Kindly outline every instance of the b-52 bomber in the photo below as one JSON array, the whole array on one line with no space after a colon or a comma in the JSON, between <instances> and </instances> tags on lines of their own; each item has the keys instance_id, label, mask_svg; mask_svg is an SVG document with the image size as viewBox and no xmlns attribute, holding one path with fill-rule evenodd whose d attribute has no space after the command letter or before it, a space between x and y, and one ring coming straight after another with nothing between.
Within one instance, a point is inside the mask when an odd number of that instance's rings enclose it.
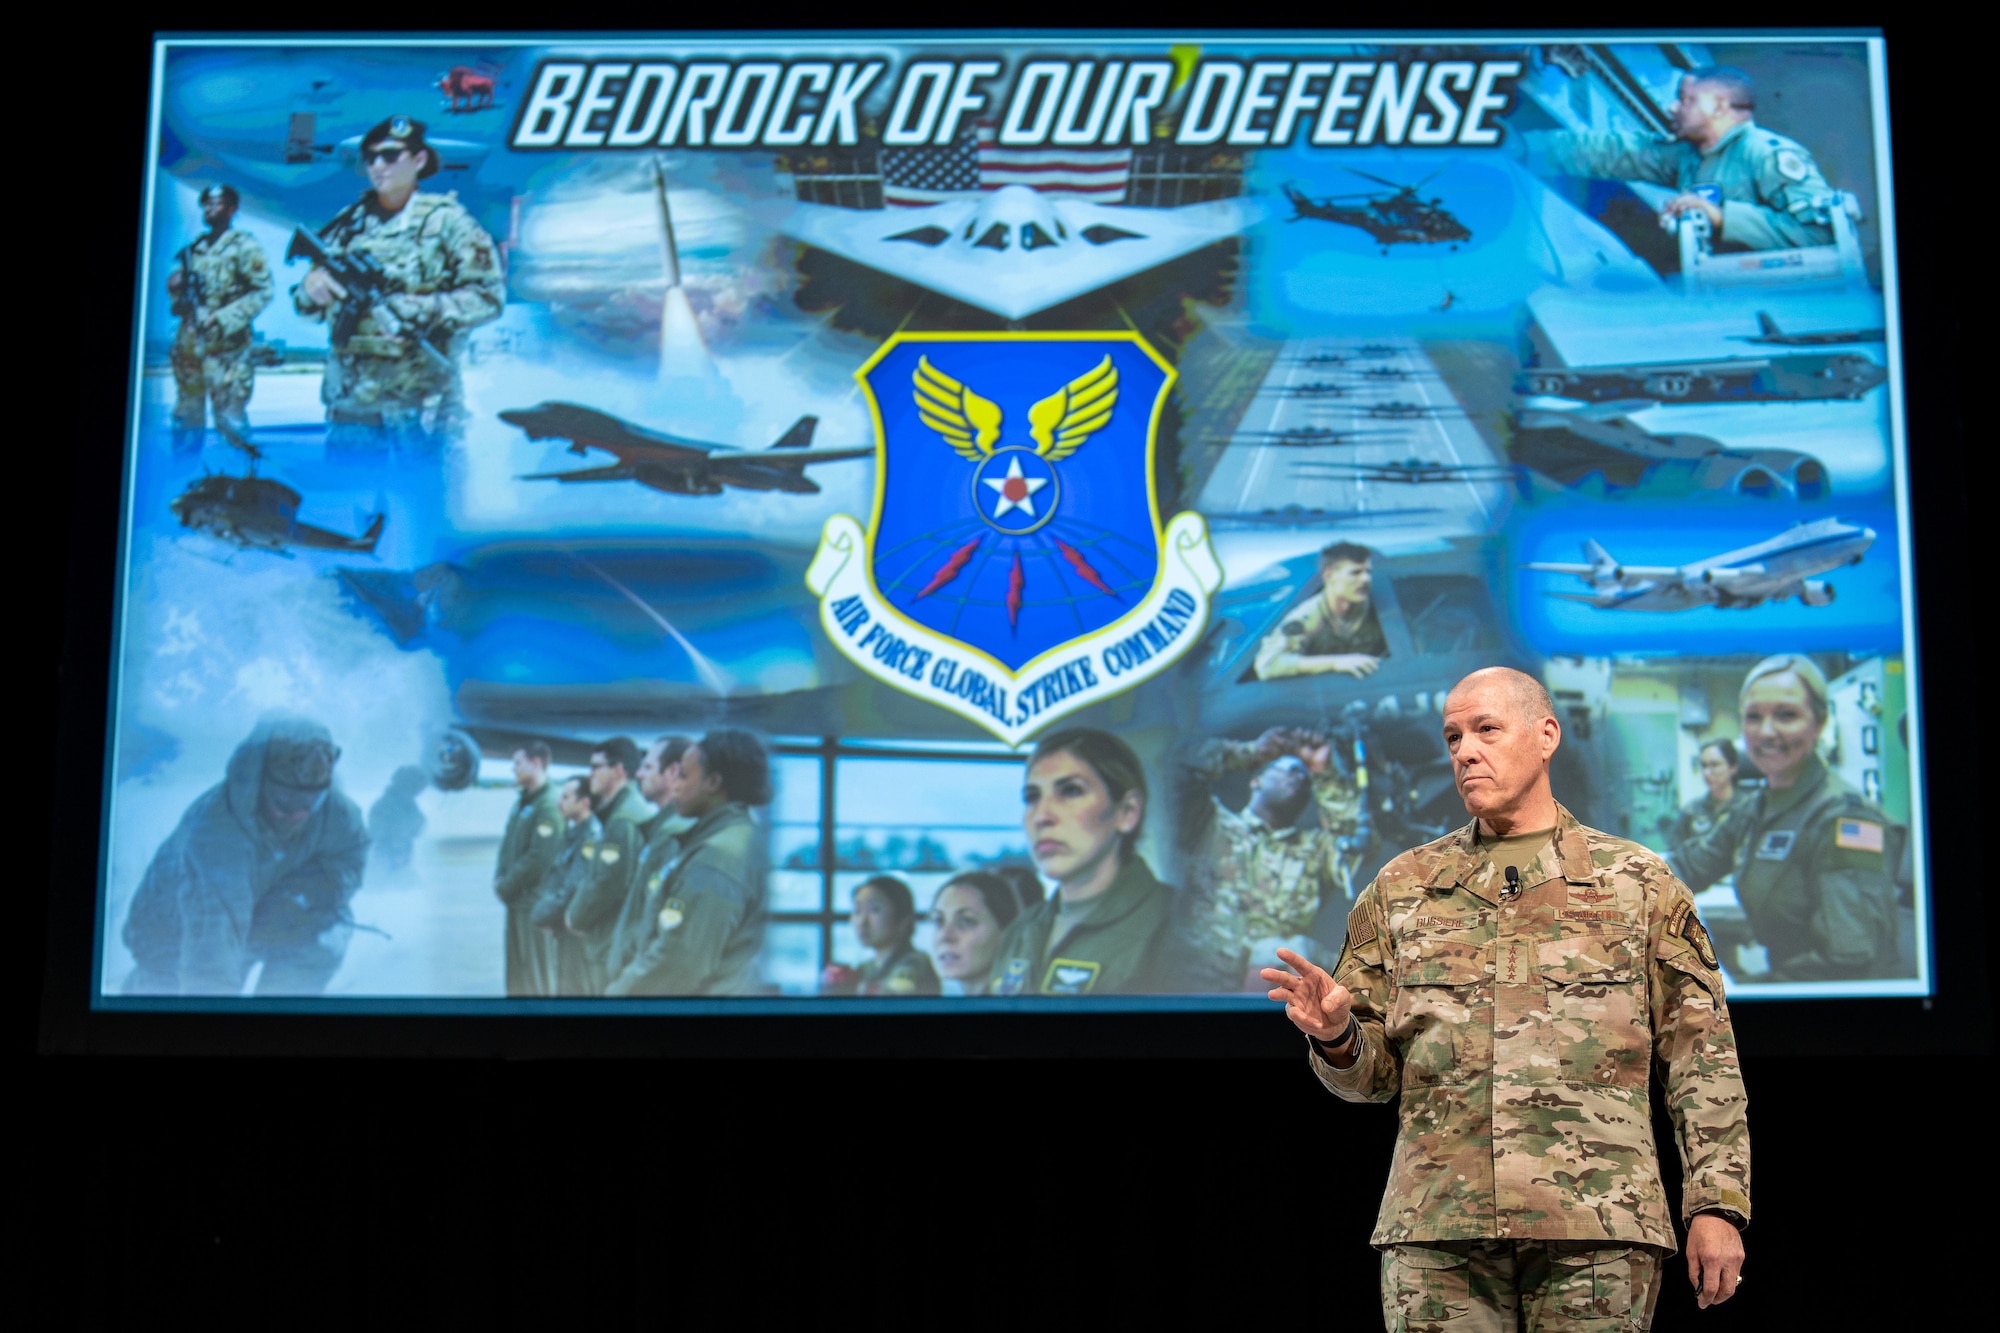
<instances>
[{"instance_id":1,"label":"b-52 bomber","mask_svg":"<svg viewBox=\"0 0 2000 1333\"><path fill-rule=\"evenodd\" d=\"M1295 210L1289 221L1312 219L1353 227L1366 232L1387 255L1390 246L1397 244L1448 244L1453 250L1473 233L1448 210L1439 198L1422 199L1417 192L1440 172L1435 171L1414 184L1404 184L1347 167L1352 174L1386 187L1389 192L1361 192L1312 198L1291 184L1283 186L1284 194Z\"/></svg>"},{"instance_id":2,"label":"b-52 bomber","mask_svg":"<svg viewBox=\"0 0 2000 1333\"><path fill-rule=\"evenodd\" d=\"M168 506L184 528L202 532L245 549L262 550L290 558L292 547L365 554L374 553L385 526L385 515L377 513L361 536L352 537L297 520L302 497L298 491L273 479L256 475L255 469L263 451L236 432L224 426L222 433L229 442L251 459L248 475L208 474L195 480Z\"/></svg>"},{"instance_id":3,"label":"b-52 bomber","mask_svg":"<svg viewBox=\"0 0 2000 1333\"><path fill-rule=\"evenodd\" d=\"M1375 464L1335 462L1298 462L1292 468L1294 476L1317 478L1414 484L1445 482L1516 481L1524 470L1514 465L1450 463L1412 457Z\"/></svg>"},{"instance_id":4,"label":"b-52 bomber","mask_svg":"<svg viewBox=\"0 0 2000 1333\"><path fill-rule=\"evenodd\" d=\"M1589 593L1552 592L1548 595L1605 609L1671 611L1698 607L1745 608L1795 597L1805 606L1822 607L1836 599L1833 584L1811 577L1843 565L1859 564L1878 534L1872 529L1831 518L1797 524L1771 539L1713 557L1677 566L1622 565L1595 539L1582 543L1588 563L1530 562L1524 569L1577 575L1592 587Z\"/></svg>"},{"instance_id":5,"label":"b-52 bomber","mask_svg":"<svg viewBox=\"0 0 2000 1333\"><path fill-rule=\"evenodd\" d=\"M1536 367L1520 372L1515 379L1515 392L1593 402L1647 397L1668 404L1686 403L1857 400L1887 380L1886 368L1861 353L1806 354L1765 357L1735 357L1716 360L1585 367Z\"/></svg>"},{"instance_id":6,"label":"b-52 bomber","mask_svg":"<svg viewBox=\"0 0 2000 1333\"><path fill-rule=\"evenodd\" d=\"M1428 418L1443 410L1435 406L1402 400L1394 400L1387 402L1370 404L1364 410L1364 415L1374 419L1407 420Z\"/></svg>"},{"instance_id":7,"label":"b-52 bomber","mask_svg":"<svg viewBox=\"0 0 2000 1333\"><path fill-rule=\"evenodd\" d=\"M1653 399L1570 406L1564 410L1523 409L1515 413L1509 453L1513 458L1563 486L1575 486L1596 475L1608 486L1622 488L1647 486L1663 492L1718 492L1754 498L1824 499L1829 489L1825 467L1813 456L1791 449L1733 449L1710 437L1692 434L1653 434L1628 419L1629 414L1658 406Z\"/></svg>"},{"instance_id":8,"label":"b-52 bomber","mask_svg":"<svg viewBox=\"0 0 2000 1333\"><path fill-rule=\"evenodd\" d=\"M1347 386L1327 381L1310 381L1303 383L1261 386L1259 392L1271 392L1288 397L1315 398L1331 398L1348 396L1351 391Z\"/></svg>"},{"instance_id":9,"label":"b-52 bomber","mask_svg":"<svg viewBox=\"0 0 2000 1333\"><path fill-rule=\"evenodd\" d=\"M561 439L570 441L569 452L582 455L595 448L613 454L618 461L607 466L524 475L522 480L553 480L565 483L631 481L668 494L717 497L727 488L817 495L821 488L804 473L809 465L873 456L873 447L809 449L818 418L804 415L767 450L752 453L717 443L698 441L650 430L594 409L564 402L547 402L532 408L500 411L499 418L525 431L531 440Z\"/></svg>"},{"instance_id":10,"label":"b-52 bomber","mask_svg":"<svg viewBox=\"0 0 2000 1333\"><path fill-rule=\"evenodd\" d=\"M1312 426L1273 430L1250 430L1238 431L1230 435L1208 437L1215 442L1225 444L1240 443L1289 448L1304 448L1345 445L1359 443L1363 437L1392 437L1402 434L1401 430L1391 429L1363 431Z\"/></svg>"},{"instance_id":11,"label":"b-52 bomber","mask_svg":"<svg viewBox=\"0 0 2000 1333\"><path fill-rule=\"evenodd\" d=\"M1886 328L1819 331L1800 333L1784 333L1769 313L1758 311L1757 317L1761 333L1757 335L1731 335L1738 340L1759 344L1786 346L1819 346L1866 342L1881 342L1886 340Z\"/></svg>"}]
</instances>

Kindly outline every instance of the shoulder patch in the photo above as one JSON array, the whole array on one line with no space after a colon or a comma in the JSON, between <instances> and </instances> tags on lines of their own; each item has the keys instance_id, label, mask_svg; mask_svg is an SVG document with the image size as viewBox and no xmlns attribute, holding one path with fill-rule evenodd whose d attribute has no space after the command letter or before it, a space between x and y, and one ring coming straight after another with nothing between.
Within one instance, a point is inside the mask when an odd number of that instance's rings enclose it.
<instances>
[{"instance_id":1,"label":"shoulder patch","mask_svg":"<svg viewBox=\"0 0 2000 1333\"><path fill-rule=\"evenodd\" d=\"M905 994L913 992L916 988L916 981L911 977L899 972L889 977L884 983L884 989L890 993Z\"/></svg>"},{"instance_id":2,"label":"shoulder patch","mask_svg":"<svg viewBox=\"0 0 2000 1333\"><path fill-rule=\"evenodd\" d=\"M621 853L619 847L606 845L600 848L599 859L605 865L615 864L621 859Z\"/></svg>"},{"instance_id":3,"label":"shoulder patch","mask_svg":"<svg viewBox=\"0 0 2000 1333\"><path fill-rule=\"evenodd\" d=\"M684 906L678 898L668 898L657 915L658 926L663 931L672 930L683 922L685 914Z\"/></svg>"},{"instance_id":4,"label":"shoulder patch","mask_svg":"<svg viewBox=\"0 0 2000 1333\"><path fill-rule=\"evenodd\" d=\"M1774 164L1779 174L1789 180L1796 181L1803 181L1809 172L1804 160L1798 152L1790 148L1782 148L1775 156Z\"/></svg>"},{"instance_id":5,"label":"shoulder patch","mask_svg":"<svg viewBox=\"0 0 2000 1333\"><path fill-rule=\"evenodd\" d=\"M1858 819L1840 819L1835 822L1835 846L1841 849L1880 853L1885 850L1884 831L1883 825L1874 821Z\"/></svg>"},{"instance_id":6,"label":"shoulder patch","mask_svg":"<svg viewBox=\"0 0 2000 1333\"><path fill-rule=\"evenodd\" d=\"M1675 933L1693 947L1707 967L1714 970L1719 966L1717 956L1707 932L1690 904L1687 910L1679 914L1679 921Z\"/></svg>"},{"instance_id":7,"label":"shoulder patch","mask_svg":"<svg viewBox=\"0 0 2000 1333\"><path fill-rule=\"evenodd\" d=\"M1377 936L1372 918L1358 907L1350 912L1347 924L1347 947L1355 947L1372 941Z\"/></svg>"},{"instance_id":8,"label":"shoulder patch","mask_svg":"<svg viewBox=\"0 0 2000 1333\"><path fill-rule=\"evenodd\" d=\"M546 838L554 836L555 828L553 824L548 822L542 822L537 825L536 832L538 837Z\"/></svg>"}]
</instances>

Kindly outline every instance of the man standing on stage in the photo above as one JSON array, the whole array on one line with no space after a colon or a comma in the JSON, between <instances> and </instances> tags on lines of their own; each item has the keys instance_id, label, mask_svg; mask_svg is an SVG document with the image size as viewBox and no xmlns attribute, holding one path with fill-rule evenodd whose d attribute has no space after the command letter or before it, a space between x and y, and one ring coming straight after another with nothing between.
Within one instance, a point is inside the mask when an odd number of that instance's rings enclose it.
<instances>
[{"instance_id":1,"label":"man standing on stage","mask_svg":"<svg viewBox=\"0 0 2000 1333\"><path fill-rule=\"evenodd\" d=\"M1654 1062L1660 1066L1682 1158L1688 1269L1703 1307L1729 1299L1738 1285L1750 1205L1746 1101L1716 958L1685 886L1645 847L1584 827L1552 797L1547 768L1562 736L1548 693L1530 675L1491 667L1464 678L1445 700L1444 735L1471 824L1390 862L1358 899L1332 976L1289 949L1279 953L1292 970L1264 970L1292 1022L1311 1039L1311 1066L1332 1093L1350 1102L1402 1099L1399 1140L1372 1242L1383 1252L1382 1305L1389 1330L1420 1329L1447 1318L1462 1333L1650 1325L1664 1261L1676 1248L1654 1146L1647 1087Z\"/></svg>"}]
</instances>

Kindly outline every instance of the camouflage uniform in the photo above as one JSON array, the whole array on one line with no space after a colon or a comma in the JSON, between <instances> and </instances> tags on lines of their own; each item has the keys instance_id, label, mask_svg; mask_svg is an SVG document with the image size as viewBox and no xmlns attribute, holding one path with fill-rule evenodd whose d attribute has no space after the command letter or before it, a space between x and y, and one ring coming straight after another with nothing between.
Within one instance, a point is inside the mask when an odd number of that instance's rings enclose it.
<instances>
[{"instance_id":1,"label":"camouflage uniform","mask_svg":"<svg viewBox=\"0 0 2000 1333\"><path fill-rule=\"evenodd\" d=\"M1897 947L1897 889L1892 877L1891 847L1900 854L1903 831L1814 757L1810 757L1792 788L1762 791L1745 817L1737 852L1736 893L1756 940L1766 948L1772 968L1759 981L1817 981L1905 975Z\"/></svg>"},{"instance_id":2,"label":"camouflage uniform","mask_svg":"<svg viewBox=\"0 0 2000 1333\"><path fill-rule=\"evenodd\" d=\"M1531 157L1552 174L1591 178L1645 181L1687 192L1699 185L1714 185L1722 195L1723 224L1719 238L1755 251L1834 244L1830 210L1838 205L1836 194L1820 172L1810 152L1794 140L1746 121L1728 132L1706 154L1682 140L1663 140L1644 133L1533 132L1525 136Z\"/></svg>"},{"instance_id":3,"label":"camouflage uniform","mask_svg":"<svg viewBox=\"0 0 2000 1333\"><path fill-rule=\"evenodd\" d=\"M178 391L172 419L178 432L199 432L205 429L207 406L212 401L217 424L241 433L249 430L246 408L254 386L251 323L273 300L273 285L267 260L259 244L246 232L227 228L199 236L176 257L176 271L188 274L175 305L184 312L169 354Z\"/></svg>"},{"instance_id":4,"label":"camouflage uniform","mask_svg":"<svg viewBox=\"0 0 2000 1333\"><path fill-rule=\"evenodd\" d=\"M462 388L455 361L460 335L499 316L504 302L504 275L499 252L488 234L452 194L415 193L393 216L381 214L371 190L320 230L319 237L332 255L366 254L387 274L388 307L403 331L391 334L372 313L361 320L352 336L331 349L321 392L331 424L330 447L377 452L396 442L421 450L456 436L464 417ZM331 309L315 305L295 286L293 301L301 316L326 320ZM447 364L425 354L417 340L426 339Z\"/></svg>"},{"instance_id":5,"label":"camouflage uniform","mask_svg":"<svg viewBox=\"0 0 2000 1333\"><path fill-rule=\"evenodd\" d=\"M1357 902L1334 976L1352 992L1361 1036L1353 1065L1337 1069L1314 1048L1310 1057L1320 1081L1345 1101L1401 1101L1399 1139L1372 1242L1385 1249L1384 1304L1390 1328L1424 1329L1459 1305L1481 1313L1453 1328L1498 1328L1495 1263L1506 1260L1519 1297L1573 1304L1578 1313L1543 1318L1544 1329L1645 1327L1659 1256L1676 1248L1654 1146L1648 1079L1658 1062L1683 1162L1682 1217L1713 1210L1749 1219L1749 1153L1745 1096L1716 959L1687 889L1644 847L1584 827L1561 807L1555 837L1522 871L1519 897L1503 902L1500 871L1477 843L1476 823L1391 861ZM1568 1301L1580 1293L1587 1262L1591 1301Z\"/></svg>"},{"instance_id":6,"label":"camouflage uniform","mask_svg":"<svg viewBox=\"0 0 2000 1333\"><path fill-rule=\"evenodd\" d=\"M1255 661L1256 676L1264 680L1303 675L1298 658L1342 654L1363 654L1383 659L1391 655L1372 598L1358 615L1342 621L1335 618L1322 597L1316 595L1261 641Z\"/></svg>"},{"instance_id":7,"label":"camouflage uniform","mask_svg":"<svg viewBox=\"0 0 2000 1333\"><path fill-rule=\"evenodd\" d=\"M558 785L546 781L535 791L522 790L508 818L496 864L493 890L506 908L505 983L508 996L530 996L548 993L541 990L542 979L552 971L543 957L548 942L531 920L537 891L544 882L562 846L558 834L564 824L557 807Z\"/></svg>"},{"instance_id":8,"label":"camouflage uniform","mask_svg":"<svg viewBox=\"0 0 2000 1333\"><path fill-rule=\"evenodd\" d=\"M1260 768L1270 760L1260 757L1256 742L1208 741L1181 766L1181 815L1177 825L1190 850L1184 858L1189 886L1190 934L1197 947L1214 956L1220 973L1232 989L1240 987L1253 958L1263 959L1281 943L1297 947L1294 941L1312 931L1323 906L1347 907L1340 875L1341 839L1356 832L1360 794L1351 775L1341 773L1337 760L1310 780L1320 826L1273 828L1248 809L1233 812L1211 793L1214 784L1226 774Z\"/></svg>"}]
</instances>

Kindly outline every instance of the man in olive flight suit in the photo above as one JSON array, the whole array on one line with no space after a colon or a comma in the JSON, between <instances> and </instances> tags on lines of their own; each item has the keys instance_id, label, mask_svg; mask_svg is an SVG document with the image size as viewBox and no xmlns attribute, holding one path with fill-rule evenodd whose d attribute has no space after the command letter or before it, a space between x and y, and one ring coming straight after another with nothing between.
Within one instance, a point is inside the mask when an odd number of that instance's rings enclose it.
<instances>
[{"instance_id":1,"label":"man in olive flight suit","mask_svg":"<svg viewBox=\"0 0 2000 1333\"><path fill-rule=\"evenodd\" d=\"M505 829L495 871L494 892L506 909L505 983L508 996L535 996L550 993L542 989L543 980L553 970L545 956L550 943L531 919L537 895L561 847L558 834L564 824L557 809L557 792L547 778L552 755L547 745L536 740L514 751L513 768L519 794Z\"/></svg>"},{"instance_id":2,"label":"man in olive flight suit","mask_svg":"<svg viewBox=\"0 0 2000 1333\"><path fill-rule=\"evenodd\" d=\"M639 826L642 844L620 913L607 963L607 976L615 976L635 957L645 933L644 910L650 895L656 895L678 851L679 840L695 823L679 813L676 804L681 759L692 742L681 736L660 737L641 761L634 781L641 796L656 812Z\"/></svg>"},{"instance_id":3,"label":"man in olive flight suit","mask_svg":"<svg viewBox=\"0 0 2000 1333\"><path fill-rule=\"evenodd\" d=\"M441 170L437 150L426 144L424 123L397 115L374 126L362 137L361 158L371 188L317 233L330 257L364 262L380 270L384 294L351 329L335 335L322 385L332 450L379 452L395 447L427 453L458 434L466 414L457 360L464 333L499 316L505 298L501 255L488 234L452 194L420 193L416 185ZM296 310L309 319L326 320L367 293L351 291L329 270L315 265L292 291Z\"/></svg>"},{"instance_id":4,"label":"man in olive flight suit","mask_svg":"<svg viewBox=\"0 0 2000 1333\"><path fill-rule=\"evenodd\" d=\"M217 425L244 435L250 430L246 409L254 387L251 323L273 300L273 284L264 251L248 233L231 228L240 200L234 187L219 184L202 190L199 199L206 232L180 251L166 281L174 312L181 318L170 353L177 394L173 415L175 452L199 451L211 402Z\"/></svg>"},{"instance_id":5,"label":"man in olive flight suit","mask_svg":"<svg viewBox=\"0 0 2000 1333\"><path fill-rule=\"evenodd\" d=\"M636 743L620 735L597 747L591 755L589 785L594 811L603 828L595 856L597 873L582 884L566 908L565 923L571 933L582 938L587 994L601 994L610 977L611 950L644 840L642 827L656 812L644 801L630 777L640 765L641 755Z\"/></svg>"},{"instance_id":6,"label":"man in olive flight suit","mask_svg":"<svg viewBox=\"0 0 2000 1333\"><path fill-rule=\"evenodd\" d=\"M1676 138L1664 141L1643 133L1531 132L1523 137L1531 167L1553 174L1592 178L1647 181L1682 191L1662 211L1668 219L1696 209L1707 216L1713 239L1755 251L1832 244L1831 211L1839 202L1808 150L1792 139L1755 125L1754 85L1748 75L1731 67L1715 66L1684 74L1672 112ZM1704 198L1697 186L1712 186L1722 202Z\"/></svg>"},{"instance_id":7,"label":"man in olive flight suit","mask_svg":"<svg viewBox=\"0 0 2000 1333\"><path fill-rule=\"evenodd\" d=\"M1361 895L1332 975L1289 950L1264 975L1309 1043L1309 1062L1325 1087L1348 1102L1401 1101L1399 1137L1372 1241L1381 1250L1384 1323L1391 1331L1448 1328L1468 1333L1648 1327L1675 1236L1656 1155L1648 1082L1658 1068L1682 1161L1689 1272L1703 1307L1735 1294L1750 1211L1746 1100L1717 960L1687 888L1645 847L1584 827L1553 799L1547 769L1562 733L1545 689L1529 675L1491 667L1463 679L1447 697L1442 720L1458 788L1473 821L1459 831L1396 857Z\"/></svg>"},{"instance_id":8,"label":"man in olive flight suit","mask_svg":"<svg viewBox=\"0 0 2000 1333\"><path fill-rule=\"evenodd\" d=\"M755 961L762 948L767 914L762 836L748 810L772 799L768 756L760 742L745 731L726 729L709 732L680 756L675 794L677 812L694 822L678 840L677 852L656 884L645 884L637 950L605 990L607 997L747 995L758 990Z\"/></svg>"},{"instance_id":9,"label":"man in olive flight suit","mask_svg":"<svg viewBox=\"0 0 2000 1333\"><path fill-rule=\"evenodd\" d=\"M561 845L538 891L530 915L530 923L544 935L544 946L540 953L545 969L540 993L553 996L578 996L592 994L583 940L568 929L564 916L571 901L603 872L598 860L604 829L592 810L588 776L575 776L561 783L556 810L566 826Z\"/></svg>"},{"instance_id":10,"label":"man in olive flight suit","mask_svg":"<svg viewBox=\"0 0 2000 1333\"><path fill-rule=\"evenodd\" d=\"M1261 989L1255 969L1282 943L1301 951L1324 906L1344 918L1347 904L1340 870L1350 851L1341 842L1356 831L1360 795L1351 771L1344 771L1329 740L1300 731L1271 727L1254 742L1204 741L1180 765L1178 834L1184 846L1182 862L1188 887L1191 939L1201 951L1213 957L1225 987ZM1222 803L1212 789L1227 773L1256 769L1247 808L1238 813ZM1319 826L1302 829L1297 823L1310 803L1318 807Z\"/></svg>"}]
</instances>

